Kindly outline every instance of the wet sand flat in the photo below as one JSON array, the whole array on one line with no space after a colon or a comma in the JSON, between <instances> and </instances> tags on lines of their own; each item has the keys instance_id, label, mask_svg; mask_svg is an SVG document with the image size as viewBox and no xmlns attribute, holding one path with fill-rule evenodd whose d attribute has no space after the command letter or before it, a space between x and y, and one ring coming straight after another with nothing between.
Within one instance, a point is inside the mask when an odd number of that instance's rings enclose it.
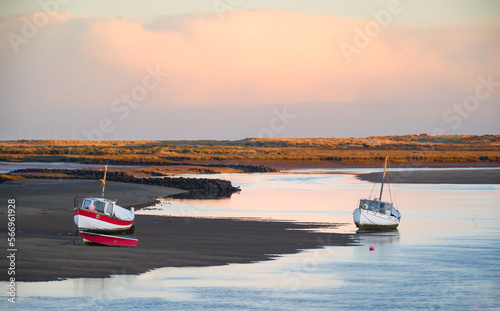
<instances>
[{"instance_id":1,"label":"wet sand flat","mask_svg":"<svg viewBox=\"0 0 500 311\"><path fill-rule=\"evenodd\" d=\"M225 219L211 219L136 215L134 238L139 238L138 248L91 246L84 244L81 238L75 235L76 229L73 220L73 196L99 196L99 182L92 180L22 180L0 183L0 215L2 223L0 236L7 237L7 200L13 197L16 201L16 281L46 281L67 278L96 277L105 277L115 274L140 274L155 268L170 267L225 265L231 263L245 263L271 259L276 256L328 245L350 245L355 243L353 236L349 235L315 232L308 230L289 230L293 229L311 229L332 226L334 224L302 224L272 221ZM118 205L139 207L152 204L155 197L170 195L181 191L173 188L112 182L107 182L106 187L106 197L118 199ZM7 261L2 260L0 270L7 271ZM1 282L9 279L7 273L1 273L0 278Z\"/></svg>"}]
</instances>

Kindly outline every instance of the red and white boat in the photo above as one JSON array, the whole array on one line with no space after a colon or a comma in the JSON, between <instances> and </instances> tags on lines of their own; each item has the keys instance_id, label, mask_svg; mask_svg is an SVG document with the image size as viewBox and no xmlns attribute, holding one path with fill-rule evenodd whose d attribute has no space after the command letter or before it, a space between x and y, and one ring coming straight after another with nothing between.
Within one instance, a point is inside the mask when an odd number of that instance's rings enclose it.
<instances>
[{"instance_id":1,"label":"red and white boat","mask_svg":"<svg viewBox=\"0 0 500 311\"><path fill-rule=\"evenodd\" d=\"M128 210L116 204L116 201L102 198L96 198L86 197L83 201L81 206L74 207L74 221L77 226L79 231L88 231L111 232L123 231L130 229L133 224L135 216L133 210Z\"/></svg>"},{"instance_id":2,"label":"red and white boat","mask_svg":"<svg viewBox=\"0 0 500 311\"><path fill-rule=\"evenodd\" d=\"M79 205L79 198L75 197L74 217L74 221L77 226L79 231L108 232L116 232L128 230L132 227L135 218L134 209L128 210L116 204L115 200L104 199L104 192L106 179L107 165L105 166L104 179L99 180L103 183L102 194L102 198L88 197L84 198L81 205Z\"/></svg>"},{"instance_id":3,"label":"red and white boat","mask_svg":"<svg viewBox=\"0 0 500 311\"><path fill-rule=\"evenodd\" d=\"M104 234L81 231L79 232L82 237L84 242L91 245L94 244L114 246L137 247L138 241L137 239L128 237L123 237L111 235L106 235Z\"/></svg>"}]
</instances>

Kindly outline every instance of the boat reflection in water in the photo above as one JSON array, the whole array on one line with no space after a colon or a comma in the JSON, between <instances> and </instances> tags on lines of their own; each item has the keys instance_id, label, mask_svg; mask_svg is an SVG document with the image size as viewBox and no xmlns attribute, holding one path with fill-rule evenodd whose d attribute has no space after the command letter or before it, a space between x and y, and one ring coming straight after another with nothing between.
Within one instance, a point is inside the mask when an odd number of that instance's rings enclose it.
<instances>
[{"instance_id":1,"label":"boat reflection in water","mask_svg":"<svg viewBox=\"0 0 500 311\"><path fill-rule=\"evenodd\" d=\"M399 242L400 238L399 232L397 229L392 231L382 232L367 231L361 230L357 230L356 235L358 237L362 240L363 243L380 245L385 244L390 244Z\"/></svg>"}]
</instances>

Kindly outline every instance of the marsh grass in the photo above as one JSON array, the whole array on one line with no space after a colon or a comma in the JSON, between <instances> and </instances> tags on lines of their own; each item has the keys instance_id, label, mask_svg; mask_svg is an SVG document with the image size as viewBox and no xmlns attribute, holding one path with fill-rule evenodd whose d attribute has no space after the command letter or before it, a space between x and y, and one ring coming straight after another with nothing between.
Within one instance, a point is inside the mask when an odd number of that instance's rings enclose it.
<instances>
[{"instance_id":1,"label":"marsh grass","mask_svg":"<svg viewBox=\"0 0 500 311\"><path fill-rule=\"evenodd\" d=\"M7 181L14 181L23 179L25 179L21 176L6 174L0 174L0 183Z\"/></svg>"},{"instance_id":2,"label":"marsh grass","mask_svg":"<svg viewBox=\"0 0 500 311\"><path fill-rule=\"evenodd\" d=\"M500 162L500 135L485 135L481 136L469 135L432 136L425 134L420 135L386 136L359 138L249 138L233 141L204 140L190 141L95 141L73 140L21 140L0 142L0 161L39 161L52 162L57 161L91 163L103 163L107 161L118 164L122 163L173 164L180 162L222 162L297 161L323 161L356 162L381 161L388 152L393 162L409 162L413 161L443 163L455 162L459 163ZM373 141L379 142L377 146L367 148L363 145Z\"/></svg>"}]
</instances>

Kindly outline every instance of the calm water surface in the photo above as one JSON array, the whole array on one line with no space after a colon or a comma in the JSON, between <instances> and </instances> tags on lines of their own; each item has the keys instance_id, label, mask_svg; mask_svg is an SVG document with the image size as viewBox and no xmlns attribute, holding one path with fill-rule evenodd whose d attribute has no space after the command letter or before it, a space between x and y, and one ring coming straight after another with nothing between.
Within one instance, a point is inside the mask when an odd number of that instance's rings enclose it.
<instances>
[{"instance_id":1,"label":"calm water surface","mask_svg":"<svg viewBox=\"0 0 500 311\"><path fill-rule=\"evenodd\" d=\"M170 200L156 206L154 210L139 212L145 214L205 217L251 217L310 222L328 222L342 224L334 232L356 233L360 240L360 246L338 247L327 247L279 257L272 261L201 268L162 268L137 276L121 275L106 279L76 279L54 282L18 283L18 299L15 305L8 303L3 292L0 308L50 310L57 308L68 310L151 309L179 309L202 310L215 308L233 310L351 310L355 309L392 310L500 310L500 187L496 185L425 185L404 184L391 185L394 199L403 216L398 232L367 234L357 233L351 218L358 199L379 191L370 183L359 181L352 175L333 174L329 171L303 170L293 172L258 174L209 175L201 177L228 179L242 188L242 192L224 200ZM384 192L384 199L389 199L389 192ZM369 251L369 245L375 246L375 251Z\"/></svg>"}]
</instances>

